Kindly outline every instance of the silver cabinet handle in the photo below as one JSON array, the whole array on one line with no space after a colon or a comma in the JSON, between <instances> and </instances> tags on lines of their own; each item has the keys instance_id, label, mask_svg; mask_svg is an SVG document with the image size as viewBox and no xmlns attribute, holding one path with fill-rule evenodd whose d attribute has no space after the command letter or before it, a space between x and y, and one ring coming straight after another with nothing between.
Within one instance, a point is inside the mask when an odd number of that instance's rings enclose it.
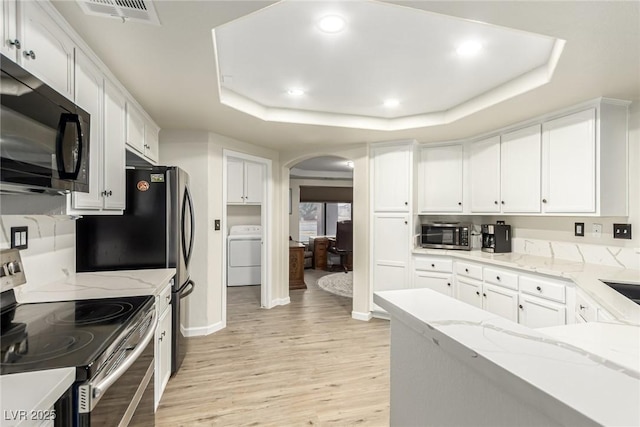
<instances>
[{"instance_id":1,"label":"silver cabinet handle","mask_svg":"<svg viewBox=\"0 0 640 427\"><path fill-rule=\"evenodd\" d=\"M25 57L30 58L34 60L36 59L36 55L34 51L30 50L28 51L24 51L23 53Z\"/></svg>"},{"instance_id":2,"label":"silver cabinet handle","mask_svg":"<svg viewBox=\"0 0 640 427\"><path fill-rule=\"evenodd\" d=\"M8 39L7 42L8 44L17 48L18 49L22 48L21 47L21 44L19 40L17 39L13 39L15 40Z\"/></svg>"}]
</instances>

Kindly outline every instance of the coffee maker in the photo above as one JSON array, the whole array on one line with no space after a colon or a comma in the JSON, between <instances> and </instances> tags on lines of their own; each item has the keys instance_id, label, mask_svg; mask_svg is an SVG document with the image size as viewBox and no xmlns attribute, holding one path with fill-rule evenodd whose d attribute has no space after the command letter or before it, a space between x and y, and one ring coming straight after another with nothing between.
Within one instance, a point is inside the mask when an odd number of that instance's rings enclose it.
<instances>
[{"instance_id":1,"label":"coffee maker","mask_svg":"<svg viewBox=\"0 0 640 427\"><path fill-rule=\"evenodd\" d=\"M493 253L506 253L511 252L511 226L499 222L496 224L484 224L481 226L482 234L482 251Z\"/></svg>"}]
</instances>

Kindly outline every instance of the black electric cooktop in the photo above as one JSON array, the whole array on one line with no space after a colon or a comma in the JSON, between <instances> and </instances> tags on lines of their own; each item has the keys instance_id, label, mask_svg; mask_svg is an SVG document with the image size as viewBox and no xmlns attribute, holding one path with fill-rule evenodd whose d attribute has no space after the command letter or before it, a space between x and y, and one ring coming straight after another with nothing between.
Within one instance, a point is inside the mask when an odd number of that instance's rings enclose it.
<instances>
[{"instance_id":1,"label":"black electric cooktop","mask_svg":"<svg viewBox=\"0 0 640 427\"><path fill-rule=\"evenodd\" d=\"M104 352L116 343L115 339L126 331L132 320L147 306L153 304L153 296L137 296L102 299L23 304L5 308L2 312L1 331L0 374L7 374L65 367L76 367L76 380L91 378L99 368L97 361L109 354Z\"/></svg>"}]
</instances>

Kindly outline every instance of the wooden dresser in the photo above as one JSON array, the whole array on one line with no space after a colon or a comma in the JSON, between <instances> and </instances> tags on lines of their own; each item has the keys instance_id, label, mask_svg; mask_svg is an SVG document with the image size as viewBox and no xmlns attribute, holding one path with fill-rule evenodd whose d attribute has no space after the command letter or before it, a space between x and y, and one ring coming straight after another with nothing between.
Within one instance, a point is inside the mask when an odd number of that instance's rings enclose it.
<instances>
[{"instance_id":1,"label":"wooden dresser","mask_svg":"<svg viewBox=\"0 0 640 427\"><path fill-rule=\"evenodd\" d=\"M304 281L304 253L305 247L304 245L294 241L289 241L289 290L298 289L307 289L306 285Z\"/></svg>"},{"instance_id":2,"label":"wooden dresser","mask_svg":"<svg viewBox=\"0 0 640 427\"><path fill-rule=\"evenodd\" d=\"M313 263L314 269L319 270L326 270L327 266L327 250L329 246L329 241L328 237L321 236L313 238Z\"/></svg>"}]
</instances>

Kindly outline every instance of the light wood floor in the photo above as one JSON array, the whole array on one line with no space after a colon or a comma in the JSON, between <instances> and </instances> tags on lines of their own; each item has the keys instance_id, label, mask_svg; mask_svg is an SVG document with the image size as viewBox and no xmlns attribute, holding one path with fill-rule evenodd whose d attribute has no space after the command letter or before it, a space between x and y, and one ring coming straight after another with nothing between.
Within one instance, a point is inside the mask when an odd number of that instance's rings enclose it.
<instances>
[{"instance_id":1,"label":"light wood floor","mask_svg":"<svg viewBox=\"0 0 640 427\"><path fill-rule=\"evenodd\" d=\"M277 426L348 426L352 425L385 426L389 425L389 322L377 319L366 322L351 319L351 299L330 294L317 287L318 272L307 269L305 279L309 289L290 291L290 305L265 310L259 308L260 287L244 287L228 288L228 320L226 329L208 336L188 339L187 354L181 369L168 383L156 416L156 426L250 426L254 425Z\"/></svg>"}]
</instances>

